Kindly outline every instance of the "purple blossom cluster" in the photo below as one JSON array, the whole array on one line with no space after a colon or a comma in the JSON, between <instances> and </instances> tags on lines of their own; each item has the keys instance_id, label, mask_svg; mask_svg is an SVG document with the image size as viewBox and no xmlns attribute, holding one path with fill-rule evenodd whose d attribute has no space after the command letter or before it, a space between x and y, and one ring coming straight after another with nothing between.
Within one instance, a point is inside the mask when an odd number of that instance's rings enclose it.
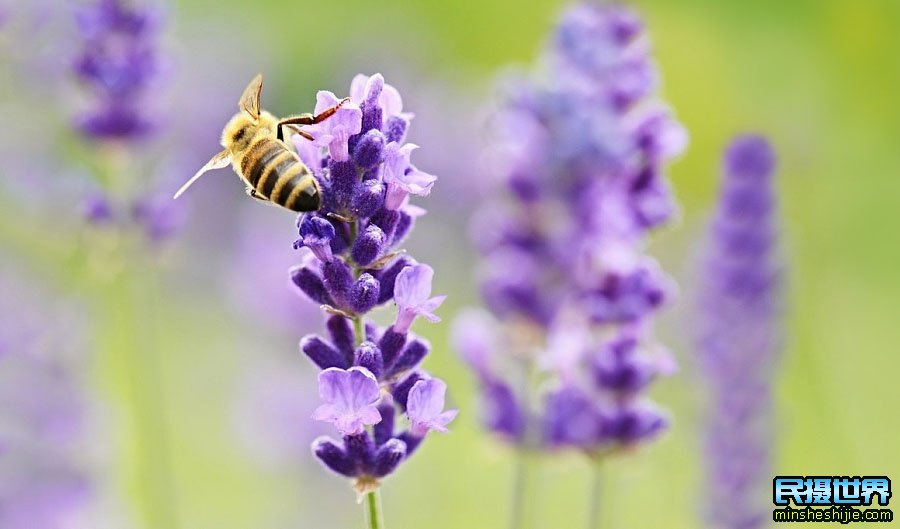
<instances>
[{"instance_id":1,"label":"purple blossom cluster","mask_svg":"<svg viewBox=\"0 0 900 529\"><path fill-rule=\"evenodd\" d=\"M750 529L764 526L768 518L766 484L770 482L772 379L781 348L780 337L776 322L780 305L780 271L776 256L776 222L773 177L776 156L764 137L746 134L735 139L725 151L719 204L712 222L702 268L699 301L697 355L710 392L711 407L707 429L705 455L707 473L709 517L715 526L732 529Z\"/></svg>"},{"instance_id":2,"label":"purple blossom cluster","mask_svg":"<svg viewBox=\"0 0 900 529\"><path fill-rule=\"evenodd\" d=\"M487 409L486 426L517 445L551 448L571 447L594 453L624 448L655 436L666 427L667 417L644 397L649 383L674 368L668 354L652 341L651 320L671 291L670 280L643 250L649 231L670 220L676 208L662 167L686 146L686 133L655 95L658 80L641 20L623 6L583 4L566 10L544 57L545 77L515 79L507 85L502 109L495 115L496 137L492 173L498 176L499 189L473 222L473 238L483 257L482 295L491 314L470 313L456 326L457 347L480 381Z\"/></svg>"},{"instance_id":3,"label":"purple blossom cluster","mask_svg":"<svg viewBox=\"0 0 900 529\"><path fill-rule=\"evenodd\" d=\"M409 331L417 316L435 322L440 320L434 313L446 296L431 297L433 269L403 254L400 245L424 210L409 204L409 195L426 196L437 178L417 169L409 160L417 146L403 142L412 116L403 112L401 95L378 74L368 77L360 74L351 82L350 99L330 119L305 129L312 141L298 135L291 138L303 162L314 172L323 193L323 209L298 217L299 238L294 246L305 251L303 262L290 272L295 286L326 312L326 335L307 335L300 343L301 350L319 369L319 391L322 401L313 418L332 423L344 438L340 442L324 436L313 443L313 452L331 471L354 479L358 492L370 491L415 451L430 430L443 432L457 411L444 411L446 385L419 367L431 348L428 342ZM368 320L369 311L393 301L398 310L394 323L385 329ZM335 105L340 99L330 92L320 91L317 97L316 113ZM402 413L408 418L405 428L400 421Z\"/></svg>"},{"instance_id":4,"label":"purple blossom cluster","mask_svg":"<svg viewBox=\"0 0 900 529\"><path fill-rule=\"evenodd\" d=\"M35 291L19 274L4 270L0 279L0 418L0 527L7 529L52 529L71 526L84 516L90 496L89 483L78 463L82 448L85 402L74 375L73 358L78 341L66 312Z\"/></svg>"},{"instance_id":5,"label":"purple blossom cluster","mask_svg":"<svg viewBox=\"0 0 900 529\"><path fill-rule=\"evenodd\" d=\"M162 61L156 42L163 18L160 10L148 5L134 5L123 0L98 0L80 7L76 15L82 47L74 63L74 75L89 91L93 99L93 108L76 118L76 128L85 138L95 141L113 141L131 146L159 130L152 118L148 103L152 101L152 91L162 75ZM183 223L186 211L178 204L169 199L168 192L152 187L140 190L135 197L125 200L113 199L107 190L91 192L83 201L82 214L91 225L99 227L137 226L149 241L158 243L169 239ZM113 164L104 170L119 173L127 173L130 169ZM110 174L100 179L133 179L130 174ZM124 156L132 156L135 152L129 152Z\"/></svg>"},{"instance_id":6,"label":"purple blossom cluster","mask_svg":"<svg viewBox=\"0 0 900 529\"><path fill-rule=\"evenodd\" d=\"M74 64L75 75L90 91L94 99L92 108L77 118L76 126L87 138L103 140L134 140L144 137L153 131L154 123L147 108L145 96L159 76L161 64L155 41L160 27L161 16L158 11L146 6L133 6L122 0L97 0L84 5L76 15L83 47Z\"/></svg>"}]
</instances>

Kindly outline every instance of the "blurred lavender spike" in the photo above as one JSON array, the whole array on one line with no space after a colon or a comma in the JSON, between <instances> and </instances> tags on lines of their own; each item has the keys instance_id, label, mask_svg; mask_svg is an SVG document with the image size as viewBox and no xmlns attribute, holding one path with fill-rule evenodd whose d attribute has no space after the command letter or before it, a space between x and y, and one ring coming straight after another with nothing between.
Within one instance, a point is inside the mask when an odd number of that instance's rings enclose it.
<instances>
[{"instance_id":1,"label":"blurred lavender spike","mask_svg":"<svg viewBox=\"0 0 900 529\"><path fill-rule=\"evenodd\" d=\"M65 305L35 288L28 280L4 268L0 274L0 411L0 527L12 529L54 529L84 522L90 502L91 486L84 468L86 399L79 385L76 366L85 359L80 358L82 339L77 320Z\"/></svg>"},{"instance_id":2,"label":"blurred lavender spike","mask_svg":"<svg viewBox=\"0 0 900 529\"><path fill-rule=\"evenodd\" d=\"M620 5L583 3L565 10L545 51L539 75L509 79L504 89L502 106L494 117L491 174L499 185L472 223L473 240L482 254L482 296L492 315L468 317L456 327L457 346L479 379L487 403L486 426L516 445L549 450L570 448L597 455L625 449L656 437L669 423L665 415L646 402L645 393L656 375L668 374L671 361L655 343L651 331L654 316L671 296L674 285L644 249L650 231L671 219L677 209L663 168L687 143L686 132L657 97L658 78L642 22L634 12Z\"/></svg>"},{"instance_id":3,"label":"blurred lavender spike","mask_svg":"<svg viewBox=\"0 0 900 529\"><path fill-rule=\"evenodd\" d=\"M156 125L146 105L146 96L161 73L161 65L155 42L160 28L161 12L149 6L138 6L122 0L95 0L78 8L77 21L83 47L73 66L75 75L87 88L94 98L92 108L77 118L75 125L88 139L134 141L152 133Z\"/></svg>"},{"instance_id":4,"label":"blurred lavender spike","mask_svg":"<svg viewBox=\"0 0 900 529\"><path fill-rule=\"evenodd\" d=\"M762 136L744 135L734 139L725 152L719 203L710 227L701 275L698 321L699 331L696 346L699 363L710 393L705 450L707 489L707 514L713 526L731 529L751 529L767 525L772 441L772 379L782 350L777 318L781 299L779 263L775 253L777 237L773 178L775 155L767 140Z\"/></svg>"}]
</instances>

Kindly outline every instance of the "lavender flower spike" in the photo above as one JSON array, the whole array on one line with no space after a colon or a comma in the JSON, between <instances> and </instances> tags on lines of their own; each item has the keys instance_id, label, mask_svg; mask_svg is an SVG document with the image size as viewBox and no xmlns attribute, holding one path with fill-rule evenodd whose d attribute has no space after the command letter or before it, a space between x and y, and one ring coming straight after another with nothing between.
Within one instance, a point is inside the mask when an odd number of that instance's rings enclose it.
<instances>
[{"instance_id":1,"label":"lavender flower spike","mask_svg":"<svg viewBox=\"0 0 900 529\"><path fill-rule=\"evenodd\" d=\"M374 375L365 368L355 367L348 370L333 368L326 369L319 374L319 395L325 403L315 410L312 418L316 420L332 422L343 435L357 435L363 432L365 426L374 425L382 420L376 405L380 397L378 382Z\"/></svg>"},{"instance_id":2,"label":"lavender flower spike","mask_svg":"<svg viewBox=\"0 0 900 529\"><path fill-rule=\"evenodd\" d=\"M521 450L519 477L525 474L527 454L537 451L576 450L595 460L627 453L657 437L669 425L665 415L648 403L645 394L655 377L672 371L663 367L652 331L655 315L669 298L671 282L645 250L651 230L669 220L676 209L664 167L686 144L685 132L657 96L657 76L642 22L630 9L610 2L584 2L565 9L543 54L538 74L510 79L503 92L503 103L493 117L491 180L497 183L472 227L474 242L483 258L481 294L496 323L490 333L458 333L460 350L478 378L486 404L485 427ZM514 514L536 499L516 487ZM596 509L589 515L590 527L599 526Z\"/></svg>"},{"instance_id":3,"label":"lavender flower spike","mask_svg":"<svg viewBox=\"0 0 900 529\"><path fill-rule=\"evenodd\" d=\"M407 332L417 316L421 316L432 322L439 322L440 318L432 313L445 301L446 296L429 297L431 293L431 285L434 272L430 265L418 264L403 269L396 278L394 290L395 301L399 309L396 323L394 325L395 332L403 333Z\"/></svg>"},{"instance_id":4,"label":"lavender flower spike","mask_svg":"<svg viewBox=\"0 0 900 529\"><path fill-rule=\"evenodd\" d=\"M0 469L0 527L11 529L47 529L85 526L95 495L92 477L81 468L81 455L90 438L87 394L83 391L84 339L79 309L60 299L59 292L42 291L37 282L9 267L10 258L2 254L0 272L0 374Z\"/></svg>"},{"instance_id":5,"label":"lavender flower spike","mask_svg":"<svg viewBox=\"0 0 900 529\"><path fill-rule=\"evenodd\" d=\"M81 7L77 14L78 25L84 44L83 49L74 66L76 77L96 95L93 107L76 119L76 126L88 139L109 140L136 140L153 132L155 124L147 107L145 98L150 92L150 88L160 75L161 68L154 41L159 27L159 13L146 7L134 7L121 0L97 0Z\"/></svg>"},{"instance_id":6,"label":"lavender flower spike","mask_svg":"<svg viewBox=\"0 0 900 529\"><path fill-rule=\"evenodd\" d=\"M772 176L775 166L775 154L764 136L746 135L734 139L725 152L719 205L711 225L701 276L696 350L713 405L709 413L705 449L708 494L707 515L713 526L729 529L752 529L764 527L769 516L765 491L770 479L772 386L776 363L781 352L781 342L776 322L780 300L779 265L773 251L776 245L775 197Z\"/></svg>"},{"instance_id":7,"label":"lavender flower spike","mask_svg":"<svg viewBox=\"0 0 900 529\"><path fill-rule=\"evenodd\" d=\"M457 412L443 410L446 385L418 368L431 349L429 342L409 332L416 316L439 322L434 312L446 297L430 295L434 270L401 253L400 246L413 230L416 218L424 214L424 210L409 203L410 195L423 196L429 193L437 178L414 168L408 159L415 147L402 141L413 115L403 112L400 94L379 75L355 77L350 90L350 101L324 123L305 129L315 141L296 136L291 140L322 186L323 208L300 219L295 249L308 248L300 266L291 269L291 281L301 292L327 312L327 333L304 337L300 349L322 371L319 377L321 404L313 417L334 424L343 439L320 438L314 443L313 453L329 470L352 479L356 492L368 500L370 514L379 514L379 483L398 469L421 446L429 430L444 431ZM393 300L398 308L394 325L384 328L369 320L370 311ZM333 105L339 98L330 92L319 92L319 105ZM407 413L409 426L398 418Z\"/></svg>"},{"instance_id":8,"label":"lavender flower spike","mask_svg":"<svg viewBox=\"0 0 900 529\"><path fill-rule=\"evenodd\" d=\"M686 134L656 94L657 78L643 24L630 9L614 4L584 2L564 11L543 55L538 75L513 79L505 86L503 104L492 120L497 188L493 190L472 227L474 241L483 257L482 296L494 318L458 335L461 352L477 377L487 401L487 428L527 450L575 449L597 458L626 451L657 436L667 424L662 414L645 405L645 394L656 377L670 372L651 332L655 315L669 299L671 282L645 250L650 231L670 218L676 209L664 166L685 146Z\"/></svg>"},{"instance_id":9,"label":"lavender flower spike","mask_svg":"<svg viewBox=\"0 0 900 529\"><path fill-rule=\"evenodd\" d=\"M409 393L407 404L407 413L412 423L411 433L416 436L423 437L431 430L444 433L448 431L446 426L457 416L458 410L443 411L445 399L446 385L442 380L435 379L417 381Z\"/></svg>"}]
</instances>

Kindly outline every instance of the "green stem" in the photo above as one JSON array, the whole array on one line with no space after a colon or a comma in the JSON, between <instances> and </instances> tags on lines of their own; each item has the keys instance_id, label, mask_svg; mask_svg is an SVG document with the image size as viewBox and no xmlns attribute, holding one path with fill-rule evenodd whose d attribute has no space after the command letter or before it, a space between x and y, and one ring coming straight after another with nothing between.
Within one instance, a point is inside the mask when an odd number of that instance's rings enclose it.
<instances>
[{"instance_id":1,"label":"green stem","mask_svg":"<svg viewBox=\"0 0 900 529\"><path fill-rule=\"evenodd\" d=\"M535 523L534 485L535 479L535 469L534 456L525 449L519 449L514 473L510 521L509 529L523 529L534 527Z\"/></svg>"},{"instance_id":2,"label":"green stem","mask_svg":"<svg viewBox=\"0 0 900 529\"><path fill-rule=\"evenodd\" d=\"M384 529L384 523L381 503L380 488L366 494L367 509L366 514L367 525L368 529Z\"/></svg>"},{"instance_id":3,"label":"green stem","mask_svg":"<svg viewBox=\"0 0 900 529\"><path fill-rule=\"evenodd\" d=\"M601 458L594 460L591 493L589 500L587 529L600 529L603 525L601 504L601 500L604 487L604 476Z\"/></svg>"},{"instance_id":4,"label":"green stem","mask_svg":"<svg viewBox=\"0 0 900 529\"><path fill-rule=\"evenodd\" d=\"M359 346L365 339L365 331L364 324L362 316L358 316L353 318L355 339L355 346Z\"/></svg>"},{"instance_id":5,"label":"green stem","mask_svg":"<svg viewBox=\"0 0 900 529\"><path fill-rule=\"evenodd\" d=\"M154 343L155 326L156 322L154 272L151 267L137 267L128 275L139 277L137 281L125 275L120 275L116 289L120 293L111 308L119 319L119 340L113 352L124 361L128 379L128 389L134 408L135 434L138 456L138 477L144 502L143 509L147 527L151 529L175 529L179 527L174 493L164 405L164 392L161 386L162 370Z\"/></svg>"},{"instance_id":6,"label":"green stem","mask_svg":"<svg viewBox=\"0 0 900 529\"><path fill-rule=\"evenodd\" d=\"M536 406L532 389L536 384L536 370L533 362L527 361L522 365L519 393L522 397L525 416L524 432L522 445L517 452L517 458L514 476L510 521L510 529L530 529L537 526L538 510L536 500L537 496L538 452L531 449L539 445L540 432L531 412Z\"/></svg>"}]
</instances>

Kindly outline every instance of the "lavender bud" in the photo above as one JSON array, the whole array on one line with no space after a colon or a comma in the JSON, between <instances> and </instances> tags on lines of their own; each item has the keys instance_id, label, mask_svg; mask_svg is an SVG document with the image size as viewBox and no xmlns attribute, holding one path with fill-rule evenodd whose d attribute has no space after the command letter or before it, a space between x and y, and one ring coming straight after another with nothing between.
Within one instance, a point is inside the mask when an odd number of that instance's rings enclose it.
<instances>
[{"instance_id":1,"label":"lavender bud","mask_svg":"<svg viewBox=\"0 0 900 529\"><path fill-rule=\"evenodd\" d=\"M324 284L331 298L342 308L347 308L347 300L350 288L353 283L353 277L350 269L342 260L334 259L323 264L323 278Z\"/></svg>"},{"instance_id":2,"label":"lavender bud","mask_svg":"<svg viewBox=\"0 0 900 529\"><path fill-rule=\"evenodd\" d=\"M313 454L328 468L337 473L347 477L356 477L357 473L355 463L344 450L340 447L332 440L325 436L317 438L313 443L312 448Z\"/></svg>"},{"instance_id":3,"label":"lavender bud","mask_svg":"<svg viewBox=\"0 0 900 529\"><path fill-rule=\"evenodd\" d=\"M362 314L367 312L376 305L380 290L378 281L370 273L363 273L350 289L348 300L351 309L358 314Z\"/></svg>"},{"instance_id":4,"label":"lavender bud","mask_svg":"<svg viewBox=\"0 0 900 529\"><path fill-rule=\"evenodd\" d=\"M384 233L390 237L394 230L400 217L398 211L385 209L381 209L369 219L369 225L377 225Z\"/></svg>"},{"instance_id":5,"label":"lavender bud","mask_svg":"<svg viewBox=\"0 0 900 529\"><path fill-rule=\"evenodd\" d=\"M391 236L391 246L395 246L401 243L412 229L416 220L407 213L401 210L399 211L400 215L395 228Z\"/></svg>"},{"instance_id":6,"label":"lavender bud","mask_svg":"<svg viewBox=\"0 0 900 529\"><path fill-rule=\"evenodd\" d=\"M372 76L367 84L367 90L365 99L360 106L363 114L362 119L362 127L361 132L365 133L373 129L381 129L383 118L383 111L378 101L381 94L384 88L384 80L380 73Z\"/></svg>"},{"instance_id":7,"label":"lavender bud","mask_svg":"<svg viewBox=\"0 0 900 529\"><path fill-rule=\"evenodd\" d=\"M419 436L415 435L408 431L403 433L397 438L406 444L406 457L411 456L416 450L424 439L424 437Z\"/></svg>"},{"instance_id":8,"label":"lavender bud","mask_svg":"<svg viewBox=\"0 0 900 529\"><path fill-rule=\"evenodd\" d=\"M343 223L339 223L335 225L336 235L331 241L331 249L333 255L342 255L348 247L348 241L350 237L349 227Z\"/></svg>"},{"instance_id":9,"label":"lavender bud","mask_svg":"<svg viewBox=\"0 0 900 529\"><path fill-rule=\"evenodd\" d=\"M387 476L394 471L407 454L407 445L402 441L398 439L390 439L382 446L378 450L375 455L372 470L372 475L379 478Z\"/></svg>"},{"instance_id":10,"label":"lavender bud","mask_svg":"<svg viewBox=\"0 0 900 529\"><path fill-rule=\"evenodd\" d=\"M329 169L331 177L331 190L335 200L339 205L344 206L348 205L352 198L358 180L358 176L354 165L351 161L341 162L331 160L329 163Z\"/></svg>"},{"instance_id":11,"label":"lavender bud","mask_svg":"<svg viewBox=\"0 0 900 529\"><path fill-rule=\"evenodd\" d=\"M362 434L345 436L344 439L346 450L348 457L352 460L357 471L357 475L362 475L369 474L373 463L375 448L372 438L367 432L360 433Z\"/></svg>"},{"instance_id":12,"label":"lavender bud","mask_svg":"<svg viewBox=\"0 0 900 529\"><path fill-rule=\"evenodd\" d=\"M322 278L310 267L301 266L290 269L291 279L295 286L299 288L302 292L314 302L320 304L332 305L334 302L328 291Z\"/></svg>"},{"instance_id":13,"label":"lavender bud","mask_svg":"<svg viewBox=\"0 0 900 529\"><path fill-rule=\"evenodd\" d=\"M402 270L408 266L416 264L416 262L410 258L406 257L400 257L390 266L379 273L378 277L381 287L378 304L382 304L390 301L393 297L395 282L397 277Z\"/></svg>"},{"instance_id":14,"label":"lavender bud","mask_svg":"<svg viewBox=\"0 0 900 529\"><path fill-rule=\"evenodd\" d=\"M626 404L605 415L602 424L602 432L604 437L623 444L633 444L653 437L666 428L669 422L666 416L648 405L636 404Z\"/></svg>"},{"instance_id":15,"label":"lavender bud","mask_svg":"<svg viewBox=\"0 0 900 529\"><path fill-rule=\"evenodd\" d=\"M738 138L730 144L725 154L723 164L723 172L734 181L748 180L757 185L769 179L774 169L775 163L775 155L767 140L763 136L745 135Z\"/></svg>"},{"instance_id":16,"label":"lavender bud","mask_svg":"<svg viewBox=\"0 0 900 529\"><path fill-rule=\"evenodd\" d=\"M373 262L380 256L385 244L385 234L378 226L370 224L354 243L351 252L352 257L357 264L361 266L365 266Z\"/></svg>"},{"instance_id":17,"label":"lavender bud","mask_svg":"<svg viewBox=\"0 0 900 529\"><path fill-rule=\"evenodd\" d=\"M353 160L357 167L364 170L368 170L380 164L383 160L383 152L386 141L385 136L380 130L370 130L359 139L354 149Z\"/></svg>"},{"instance_id":18,"label":"lavender bud","mask_svg":"<svg viewBox=\"0 0 900 529\"><path fill-rule=\"evenodd\" d=\"M382 401L378 408L383 420L374 426L373 430L376 446L381 446L394 436L395 420L395 409L393 400L390 396L386 396Z\"/></svg>"},{"instance_id":19,"label":"lavender bud","mask_svg":"<svg viewBox=\"0 0 900 529\"><path fill-rule=\"evenodd\" d=\"M395 401L400 407L402 411L406 412L407 401L409 393L416 382L426 379L421 372L414 372L400 382L394 385L392 389L392 395Z\"/></svg>"},{"instance_id":20,"label":"lavender bud","mask_svg":"<svg viewBox=\"0 0 900 529\"><path fill-rule=\"evenodd\" d=\"M375 325L370 322L366 322L365 327L365 335L367 340L376 343L379 341L378 335L379 335L378 329Z\"/></svg>"},{"instance_id":21,"label":"lavender bud","mask_svg":"<svg viewBox=\"0 0 900 529\"><path fill-rule=\"evenodd\" d=\"M346 369L350 367L345 356L340 353L331 346L316 335L307 335L301 340L300 345L301 350L305 354L322 370L334 367L342 369Z\"/></svg>"},{"instance_id":22,"label":"lavender bud","mask_svg":"<svg viewBox=\"0 0 900 529\"><path fill-rule=\"evenodd\" d=\"M405 119L399 116L392 116L385 122L385 133L388 143L393 142L401 144L404 142L409 122Z\"/></svg>"},{"instance_id":23,"label":"lavender bud","mask_svg":"<svg viewBox=\"0 0 900 529\"><path fill-rule=\"evenodd\" d=\"M615 393L634 394L645 388L654 378L656 374L656 369L652 362L638 353L638 341L633 337L627 336L610 344L601 350L594 360L592 368L595 382L599 386Z\"/></svg>"},{"instance_id":24,"label":"lavender bud","mask_svg":"<svg viewBox=\"0 0 900 529\"><path fill-rule=\"evenodd\" d=\"M544 436L548 443L555 446L570 446L588 448L596 444L601 434L601 418L590 397L584 394L580 389L568 386L557 390L547 396L545 410Z\"/></svg>"},{"instance_id":25,"label":"lavender bud","mask_svg":"<svg viewBox=\"0 0 900 529\"><path fill-rule=\"evenodd\" d=\"M366 368L377 378L381 375L383 368L383 362L381 352L375 344L369 341L364 341L359 345L354 354L354 365Z\"/></svg>"},{"instance_id":26,"label":"lavender bud","mask_svg":"<svg viewBox=\"0 0 900 529\"><path fill-rule=\"evenodd\" d=\"M336 348L340 351L348 358L352 357L354 350L354 333L349 320L343 316L337 315L331 315L327 320L326 325L332 342Z\"/></svg>"},{"instance_id":27,"label":"lavender bud","mask_svg":"<svg viewBox=\"0 0 900 529\"><path fill-rule=\"evenodd\" d=\"M525 431L525 414L524 409L519 403L517 398L509 386L504 382L497 380L485 380L483 398L485 405L485 422L488 429L503 435L512 441L517 442L523 438Z\"/></svg>"},{"instance_id":28,"label":"lavender bud","mask_svg":"<svg viewBox=\"0 0 900 529\"><path fill-rule=\"evenodd\" d=\"M351 212L359 218L366 218L371 216L381 208L384 201L385 187L379 180L363 180L357 187L350 205Z\"/></svg>"},{"instance_id":29,"label":"lavender bud","mask_svg":"<svg viewBox=\"0 0 900 529\"><path fill-rule=\"evenodd\" d=\"M392 326L385 331L378 343L383 357L384 365L391 366L394 362L398 354L406 342L406 334L395 332Z\"/></svg>"},{"instance_id":30,"label":"lavender bud","mask_svg":"<svg viewBox=\"0 0 900 529\"><path fill-rule=\"evenodd\" d=\"M423 341L417 339L411 341L406 347L397 359L395 363L390 367L391 374L397 374L417 366L427 355L429 351L429 345Z\"/></svg>"}]
</instances>

